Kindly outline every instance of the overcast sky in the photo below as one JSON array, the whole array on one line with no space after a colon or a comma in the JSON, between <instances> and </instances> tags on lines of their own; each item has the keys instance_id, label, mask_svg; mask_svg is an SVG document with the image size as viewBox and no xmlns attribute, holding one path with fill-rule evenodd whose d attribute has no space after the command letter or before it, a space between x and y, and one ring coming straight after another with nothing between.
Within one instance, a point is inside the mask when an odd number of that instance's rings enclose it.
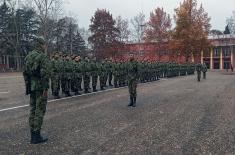
<instances>
[{"instance_id":1,"label":"overcast sky","mask_svg":"<svg viewBox=\"0 0 235 155\"><path fill-rule=\"evenodd\" d=\"M65 8L68 15L71 15L76 17L79 23L79 27L83 27L88 28L89 26L91 17L93 16L97 8L110 10L109 11L112 13L113 17L120 15L124 18L131 19L141 11L143 11L148 20L150 12L154 10L157 7L163 7L165 11L173 17L174 9L179 6L179 4L184 0L65 0L70 2L65 3ZM208 13L211 18L212 29L224 30L226 23L226 18L231 16L233 11L235 10L235 0L198 0L198 2L203 4L203 6Z\"/></svg>"}]
</instances>

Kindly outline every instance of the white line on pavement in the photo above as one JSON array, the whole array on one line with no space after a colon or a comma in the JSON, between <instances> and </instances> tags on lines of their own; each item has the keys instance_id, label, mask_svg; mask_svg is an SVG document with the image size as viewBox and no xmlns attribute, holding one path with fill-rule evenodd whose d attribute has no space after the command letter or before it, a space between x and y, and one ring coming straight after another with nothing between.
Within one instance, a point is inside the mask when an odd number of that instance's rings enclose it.
<instances>
[{"instance_id":1,"label":"white line on pavement","mask_svg":"<svg viewBox=\"0 0 235 155\"><path fill-rule=\"evenodd\" d=\"M7 111L20 108L27 107L30 105L23 105L21 106L13 107L11 108L1 109L0 112Z\"/></svg>"},{"instance_id":2,"label":"white line on pavement","mask_svg":"<svg viewBox=\"0 0 235 155\"><path fill-rule=\"evenodd\" d=\"M98 94L102 92L106 92L120 89L124 88L126 87L122 87L120 88L108 89L103 91L93 92L88 94L84 94L75 96L67 97L59 99L49 100L48 103L50 103L58 101L65 100L69 99L74 98L85 96L86 96L94 94ZM21 105L23 106L18 106L4 109L0 109L0 112L12 110L22 108L30 106L28 105Z\"/></svg>"},{"instance_id":3,"label":"white line on pavement","mask_svg":"<svg viewBox=\"0 0 235 155\"><path fill-rule=\"evenodd\" d=\"M13 78L22 78L24 76L2 76L4 77L0 77L0 79Z\"/></svg>"},{"instance_id":4,"label":"white line on pavement","mask_svg":"<svg viewBox=\"0 0 235 155\"><path fill-rule=\"evenodd\" d=\"M63 98L59 99L57 99L49 100L48 103L50 103L58 101L65 100L69 99L74 98L85 96L91 95L93 94L97 94L105 92L109 92L110 91L122 89L128 87L126 86L124 87L116 88L103 90L103 91L94 92L86 94L79 95L68 97ZM12 110L22 108L30 106L28 105L23 105L21 106L13 107L4 109L0 109L0 112ZM140 85L142 85L147 84L152 82L148 82L146 83L140 83ZM156 81L154 82L158 82L160 81Z\"/></svg>"},{"instance_id":5,"label":"white line on pavement","mask_svg":"<svg viewBox=\"0 0 235 155\"><path fill-rule=\"evenodd\" d=\"M0 94L8 94L10 92L8 91L4 92L0 92Z\"/></svg>"}]
</instances>

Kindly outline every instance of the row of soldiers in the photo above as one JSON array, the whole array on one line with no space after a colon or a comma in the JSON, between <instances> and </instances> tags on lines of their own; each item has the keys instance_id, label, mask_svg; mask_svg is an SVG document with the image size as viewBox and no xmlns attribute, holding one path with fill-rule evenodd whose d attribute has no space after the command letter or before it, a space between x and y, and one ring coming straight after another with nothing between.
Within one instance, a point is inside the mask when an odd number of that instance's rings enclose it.
<instances>
[{"instance_id":1,"label":"row of soldiers","mask_svg":"<svg viewBox=\"0 0 235 155\"><path fill-rule=\"evenodd\" d=\"M55 98L60 98L59 93L62 87L62 93L66 96L71 96L71 92L74 92L75 95L80 95L79 91L84 90L84 93L90 93L90 83L92 83L92 89L95 93L97 90L97 84L99 80L101 90L104 90L108 83L109 86L120 87L127 86L127 78L128 62L122 61L114 61L106 59L100 62L96 61L96 58L90 59L86 57L82 60L80 56L74 55L70 56L65 54L64 56L59 53L55 53L51 59L52 74L51 77L51 85L52 93ZM181 75L182 76L189 74L194 74L195 66L192 64L178 64L174 62L167 62L167 63L152 61L138 61L139 75L139 81L142 83L154 81L158 80L163 77L173 77ZM83 80L83 89L81 88Z\"/></svg>"}]
</instances>

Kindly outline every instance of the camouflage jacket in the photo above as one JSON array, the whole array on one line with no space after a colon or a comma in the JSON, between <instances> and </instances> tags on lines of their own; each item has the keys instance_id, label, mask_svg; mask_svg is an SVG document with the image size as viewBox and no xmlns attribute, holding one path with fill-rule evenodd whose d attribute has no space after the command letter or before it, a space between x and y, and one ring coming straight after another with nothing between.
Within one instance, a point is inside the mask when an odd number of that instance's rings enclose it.
<instances>
[{"instance_id":1,"label":"camouflage jacket","mask_svg":"<svg viewBox=\"0 0 235 155\"><path fill-rule=\"evenodd\" d=\"M127 65L127 71L128 77L128 81L137 80L139 75L138 72L138 63L135 61L130 61Z\"/></svg>"},{"instance_id":2,"label":"camouflage jacket","mask_svg":"<svg viewBox=\"0 0 235 155\"><path fill-rule=\"evenodd\" d=\"M39 51L35 50L26 56L25 61L25 65L23 73L24 78L26 86L26 93L27 95L33 93L31 92L40 91L44 91L48 90L49 86L49 79L51 75L51 66L49 58L43 53Z\"/></svg>"}]
</instances>

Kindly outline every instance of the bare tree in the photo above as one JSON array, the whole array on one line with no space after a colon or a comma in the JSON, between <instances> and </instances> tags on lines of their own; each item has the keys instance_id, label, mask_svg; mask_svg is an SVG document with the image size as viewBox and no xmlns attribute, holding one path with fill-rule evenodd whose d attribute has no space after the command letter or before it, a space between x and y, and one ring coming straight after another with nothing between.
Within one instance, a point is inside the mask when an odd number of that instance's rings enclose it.
<instances>
[{"instance_id":1,"label":"bare tree","mask_svg":"<svg viewBox=\"0 0 235 155\"><path fill-rule=\"evenodd\" d=\"M229 28L229 30L231 34L235 34L235 11L233 11L233 15L229 18L227 20L227 24Z\"/></svg>"},{"instance_id":2,"label":"bare tree","mask_svg":"<svg viewBox=\"0 0 235 155\"><path fill-rule=\"evenodd\" d=\"M38 14L38 17L40 21L40 33L44 38L46 41L47 46L46 51L47 54L48 52L48 47L51 43L53 40L53 29L54 29L56 25L56 21L59 17L62 11L63 1L61 0L33 0L33 4Z\"/></svg>"},{"instance_id":3,"label":"bare tree","mask_svg":"<svg viewBox=\"0 0 235 155\"><path fill-rule=\"evenodd\" d=\"M139 14L132 19L131 18L131 23L133 27L132 36L133 40L136 41L141 42L143 39L143 37L145 29L146 22L145 21L145 16L144 14L140 12Z\"/></svg>"},{"instance_id":4,"label":"bare tree","mask_svg":"<svg viewBox=\"0 0 235 155\"><path fill-rule=\"evenodd\" d=\"M119 36L118 39L119 37L119 42L120 42L124 43L129 41L129 37L131 32L130 33L129 27L129 23L128 19L122 19L121 15L120 17L119 15L116 19L116 26L120 32Z\"/></svg>"}]
</instances>

